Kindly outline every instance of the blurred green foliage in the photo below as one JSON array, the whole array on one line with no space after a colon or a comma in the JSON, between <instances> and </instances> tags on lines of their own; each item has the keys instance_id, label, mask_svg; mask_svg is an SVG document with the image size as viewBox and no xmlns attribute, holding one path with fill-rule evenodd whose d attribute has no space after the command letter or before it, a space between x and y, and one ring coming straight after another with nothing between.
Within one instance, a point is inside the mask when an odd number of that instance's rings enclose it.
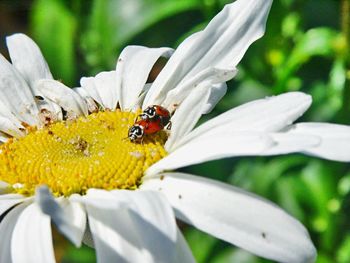
<instances>
[{"instance_id":1,"label":"blurred green foliage","mask_svg":"<svg viewBox=\"0 0 350 263\"><path fill-rule=\"evenodd\" d=\"M311 108L301 120L336 122L350 125L350 98L349 11L343 10L350 1L322 0L283 0L274 2L269 18L265 36L250 48L239 66L239 75L229 83L229 91L213 112L202 119L208 119L235 106L254 99L287 91L299 90L313 95L313 103ZM79 76L95 74L100 71L113 69L119 53L127 44L136 44L156 47L161 46L175 47L188 35L203 28L214 15L229 1L221 0L48 0L33 0L29 13L30 33L42 49L56 78L61 79L68 85L78 86ZM303 222L309 231L319 253L318 263L350 263L350 236L349 232L350 194L350 165L297 155L281 156L283 157L226 159L186 168L184 171L228 182L263 196L275 202ZM258 263L270 261L261 259L189 227L183 227L198 262L218 263L223 262ZM63 262L94 262L94 252L87 248L78 250L70 246L63 257Z\"/></svg>"}]
</instances>

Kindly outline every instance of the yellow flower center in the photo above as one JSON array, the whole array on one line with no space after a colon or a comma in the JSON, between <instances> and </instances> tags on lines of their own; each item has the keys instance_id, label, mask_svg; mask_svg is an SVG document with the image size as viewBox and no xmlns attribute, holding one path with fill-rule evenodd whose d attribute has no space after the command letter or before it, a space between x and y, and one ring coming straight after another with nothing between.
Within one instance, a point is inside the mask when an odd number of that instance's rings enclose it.
<instances>
[{"instance_id":1,"label":"yellow flower center","mask_svg":"<svg viewBox=\"0 0 350 263\"><path fill-rule=\"evenodd\" d=\"M68 196L74 193L84 194L90 188L100 188L108 190L115 189L135 189L141 184L144 171L152 164L163 158L167 154L163 146L167 137L165 130L146 136L142 143L132 143L127 137L129 128L135 121L136 113L118 111L112 112L101 112L92 114L86 117L81 117L74 121L59 122L39 130L32 130L25 137L18 139L11 139L0 147L0 180L12 185L12 191L27 195L32 195L38 185L47 185L56 196Z\"/></svg>"}]
</instances>

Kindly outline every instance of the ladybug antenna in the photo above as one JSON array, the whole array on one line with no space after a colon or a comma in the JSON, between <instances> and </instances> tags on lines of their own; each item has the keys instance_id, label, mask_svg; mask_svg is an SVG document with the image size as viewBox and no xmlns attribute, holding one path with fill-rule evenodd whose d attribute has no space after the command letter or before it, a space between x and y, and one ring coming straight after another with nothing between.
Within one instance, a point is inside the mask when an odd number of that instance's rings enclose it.
<instances>
[{"instance_id":1,"label":"ladybug antenna","mask_svg":"<svg viewBox=\"0 0 350 263\"><path fill-rule=\"evenodd\" d=\"M124 141L128 139L129 139L129 137L125 137L121 139L123 140L121 141Z\"/></svg>"}]
</instances>

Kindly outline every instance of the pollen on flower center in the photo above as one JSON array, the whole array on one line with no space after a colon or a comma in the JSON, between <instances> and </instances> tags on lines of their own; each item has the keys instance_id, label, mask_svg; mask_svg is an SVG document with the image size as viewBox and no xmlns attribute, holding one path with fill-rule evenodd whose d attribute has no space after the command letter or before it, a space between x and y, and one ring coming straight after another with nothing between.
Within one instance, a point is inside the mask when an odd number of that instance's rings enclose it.
<instances>
[{"instance_id":1,"label":"pollen on flower center","mask_svg":"<svg viewBox=\"0 0 350 263\"><path fill-rule=\"evenodd\" d=\"M144 172L149 166L165 156L166 152L163 147L167 136L163 131L145 138L142 143L132 143L127 137L128 129L135 121L136 113L116 111L112 112L100 112L69 122L59 122L42 129L29 132L25 137L18 139L12 139L0 146L0 181L4 181L13 186L13 191L31 196L38 185L47 185L56 196L62 195L67 196L74 193L84 194L90 188L100 188L108 190L115 189L136 189L141 183Z\"/></svg>"}]
</instances>

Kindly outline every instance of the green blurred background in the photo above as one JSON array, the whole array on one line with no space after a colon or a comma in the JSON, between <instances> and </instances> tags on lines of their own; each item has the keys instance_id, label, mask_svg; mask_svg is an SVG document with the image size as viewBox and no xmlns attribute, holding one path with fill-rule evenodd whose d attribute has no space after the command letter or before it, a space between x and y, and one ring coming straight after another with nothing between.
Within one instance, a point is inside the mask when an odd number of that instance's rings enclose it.
<instances>
[{"instance_id":1,"label":"green blurred background","mask_svg":"<svg viewBox=\"0 0 350 263\"><path fill-rule=\"evenodd\" d=\"M123 47L129 44L136 44L154 47L165 46L175 47L192 32L200 30L229 1L221 0L36 0L29 1L12 0L0 0L0 51L7 56L4 36L17 32L24 32L34 38L41 48L55 77L70 86L78 86L80 76L88 76L101 71L114 69L116 60ZM229 82L229 92L210 115L203 117L203 121L242 103L269 95L298 90L311 94L314 100L311 108L301 121L323 121L350 124L350 57L349 53L350 23L350 0L280 0L273 3L265 36L250 48L240 64L238 77ZM350 165L297 155L289 155L269 158L229 158L187 168L183 171L213 178L236 185L270 199L299 219L307 227L318 250L318 263L350 263L350 257ZM187 226L183 226L186 237L198 262L232 262L247 263L270 262L254 256ZM56 254L59 262L95 262L93 251L86 247L77 249L55 234Z\"/></svg>"}]
</instances>

